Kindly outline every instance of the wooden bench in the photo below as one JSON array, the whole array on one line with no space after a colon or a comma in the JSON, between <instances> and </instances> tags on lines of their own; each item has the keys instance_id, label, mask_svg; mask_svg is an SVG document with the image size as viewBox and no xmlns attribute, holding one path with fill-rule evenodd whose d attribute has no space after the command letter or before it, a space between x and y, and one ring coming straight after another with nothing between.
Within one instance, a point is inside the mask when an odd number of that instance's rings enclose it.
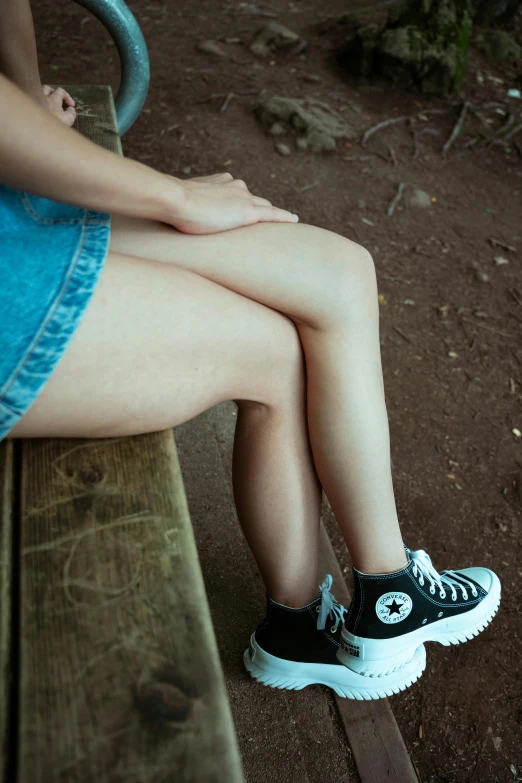
<instances>
[{"instance_id":1,"label":"wooden bench","mask_svg":"<svg viewBox=\"0 0 522 783\"><path fill-rule=\"evenodd\" d=\"M0 783L221 783L240 783L244 778L186 499L172 430L143 436L99 440L49 439L3 441L0 453ZM356 702L334 697L363 783L413 783L418 780L387 700ZM78 102L78 129L97 143L121 154L110 87L66 87ZM321 534L321 573L332 572L336 597L347 606L350 598L324 527Z\"/></svg>"},{"instance_id":2,"label":"wooden bench","mask_svg":"<svg viewBox=\"0 0 522 783\"><path fill-rule=\"evenodd\" d=\"M2 783L127 783L243 781L240 758L193 534L172 430L143 436L100 440L44 439L5 441L0 445L0 735ZM78 129L96 142L121 154L110 86L66 87L79 103Z\"/></svg>"}]
</instances>

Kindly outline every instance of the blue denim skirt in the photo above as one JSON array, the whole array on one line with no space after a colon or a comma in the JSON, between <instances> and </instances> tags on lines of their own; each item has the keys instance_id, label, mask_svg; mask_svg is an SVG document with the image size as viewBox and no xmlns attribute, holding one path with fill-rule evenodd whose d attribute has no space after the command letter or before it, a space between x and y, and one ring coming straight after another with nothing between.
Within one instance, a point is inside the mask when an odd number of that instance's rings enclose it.
<instances>
[{"instance_id":1,"label":"blue denim skirt","mask_svg":"<svg viewBox=\"0 0 522 783\"><path fill-rule=\"evenodd\" d=\"M8 434L34 402L57 366L85 312L100 277L109 248L111 215L83 209L29 194L0 184L0 441Z\"/></svg>"}]
</instances>

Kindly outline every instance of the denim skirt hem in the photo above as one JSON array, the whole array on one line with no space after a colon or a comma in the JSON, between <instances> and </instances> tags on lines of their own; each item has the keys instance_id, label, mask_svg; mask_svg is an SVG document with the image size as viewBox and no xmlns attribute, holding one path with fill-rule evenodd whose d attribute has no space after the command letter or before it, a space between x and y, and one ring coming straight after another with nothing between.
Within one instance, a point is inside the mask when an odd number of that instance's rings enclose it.
<instances>
[{"instance_id":1,"label":"denim skirt hem","mask_svg":"<svg viewBox=\"0 0 522 783\"><path fill-rule=\"evenodd\" d=\"M0 438L4 438L33 404L56 368L85 312L98 283L108 253L111 218L109 214L86 210L45 199L0 185L0 272L2 284L0 290Z\"/></svg>"}]
</instances>

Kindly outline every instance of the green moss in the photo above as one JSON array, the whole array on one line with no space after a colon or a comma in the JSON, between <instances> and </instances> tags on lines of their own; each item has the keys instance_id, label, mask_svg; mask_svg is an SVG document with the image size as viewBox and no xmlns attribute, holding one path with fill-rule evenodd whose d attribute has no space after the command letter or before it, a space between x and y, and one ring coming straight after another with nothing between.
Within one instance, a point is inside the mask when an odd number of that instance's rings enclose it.
<instances>
[{"instance_id":1,"label":"green moss","mask_svg":"<svg viewBox=\"0 0 522 783\"><path fill-rule=\"evenodd\" d=\"M465 76L467 64L469 39L470 36L471 22L469 18L461 27L459 38L457 42L457 64L454 76L453 87L457 88L460 84Z\"/></svg>"}]
</instances>

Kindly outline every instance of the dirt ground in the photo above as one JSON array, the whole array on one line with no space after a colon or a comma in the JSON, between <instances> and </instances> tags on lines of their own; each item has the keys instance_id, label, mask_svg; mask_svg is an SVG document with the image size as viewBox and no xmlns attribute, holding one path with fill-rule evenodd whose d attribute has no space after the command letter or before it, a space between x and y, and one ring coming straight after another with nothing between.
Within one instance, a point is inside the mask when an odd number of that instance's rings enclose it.
<instances>
[{"instance_id":1,"label":"dirt ground","mask_svg":"<svg viewBox=\"0 0 522 783\"><path fill-rule=\"evenodd\" d=\"M427 671L418 685L392 700L393 710L423 783L456 782L489 783L522 779L522 712L519 597L522 577L520 534L522 511L522 146L466 144L485 130L476 116L471 116L444 158L440 152L454 125L464 99L479 107L489 135L502 126L510 113L520 118L522 101L508 98L507 89L522 86L514 68L496 69L472 49L467 81L453 99L428 99L414 91L399 90L384 81L360 81L342 73L332 54L344 31L320 23L358 5L332 0L326 9L313 0L274 0L270 3L134 0L130 4L148 41L153 78L144 113L124 139L125 154L181 178L227 170L246 180L252 191L298 213L301 220L352 238L370 249L376 262L381 296L381 342L392 442L395 487L405 542L412 548L426 548L438 569L483 564L498 572L504 589L501 608L491 627L469 644L450 649L429 645ZM69 0L34 4L43 81L58 84L92 82L118 84L118 53L97 21ZM338 142L336 152L317 154L297 151L290 138L291 155L284 157L274 150L274 139L264 133L253 112L260 101L272 95L316 98L330 104L358 133L353 143ZM254 32L272 18L298 32L309 44L301 53L261 60L247 50ZM334 520L326 509L324 519L349 582L349 559ZM363 132L382 121L401 116L417 118L411 126L406 120L378 131L364 148L359 141ZM203 39L220 40L225 56L210 55L196 48ZM407 204L414 187L430 195L428 207ZM386 212L401 182L408 186L391 217Z\"/></svg>"}]
</instances>

